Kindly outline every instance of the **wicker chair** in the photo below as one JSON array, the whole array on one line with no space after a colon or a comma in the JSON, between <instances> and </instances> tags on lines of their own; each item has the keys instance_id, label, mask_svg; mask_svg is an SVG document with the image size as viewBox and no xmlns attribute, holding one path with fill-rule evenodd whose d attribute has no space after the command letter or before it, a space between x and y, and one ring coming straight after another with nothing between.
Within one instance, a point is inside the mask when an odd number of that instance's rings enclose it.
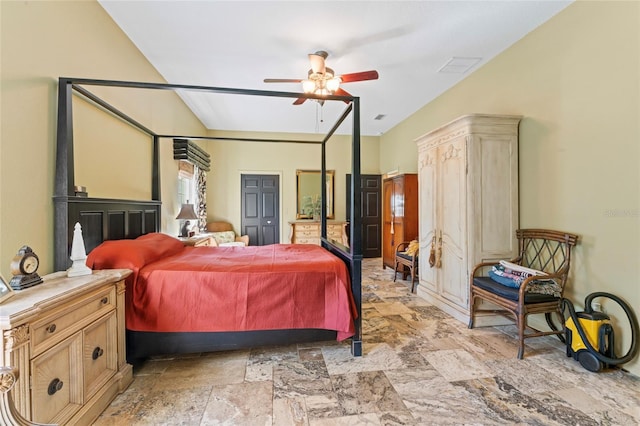
<instances>
[{"instance_id":1,"label":"wicker chair","mask_svg":"<svg viewBox=\"0 0 640 426\"><path fill-rule=\"evenodd\" d=\"M411 242L407 241L408 242L402 242L396 246L395 252L394 271L394 282L396 281L397 273L401 272L404 281L410 273L411 278L411 292L413 293L415 290L416 279L418 278L418 252L414 256L405 253ZM401 266L402 270L397 269Z\"/></svg>"},{"instance_id":2,"label":"wicker chair","mask_svg":"<svg viewBox=\"0 0 640 426\"><path fill-rule=\"evenodd\" d=\"M496 264L487 262L476 265L470 277L470 295L471 299L469 328L473 328L475 315L479 312L490 312L514 318L518 329L518 360L523 358L525 338L549 335L557 335L560 340L564 341L562 326L559 330L554 323L551 314L556 313L564 323L561 306L561 302L564 292L570 267L571 251L578 241L578 236L570 233L541 229L521 229L516 231L519 244L519 256L509 262L543 272L544 275L527 277L518 288L509 287L495 281L487 276L479 276ZM536 330L527 325L527 315L544 313L550 331ZM478 309L476 299L481 299L503 308L499 310ZM525 329L531 331L525 335Z\"/></svg>"}]
</instances>

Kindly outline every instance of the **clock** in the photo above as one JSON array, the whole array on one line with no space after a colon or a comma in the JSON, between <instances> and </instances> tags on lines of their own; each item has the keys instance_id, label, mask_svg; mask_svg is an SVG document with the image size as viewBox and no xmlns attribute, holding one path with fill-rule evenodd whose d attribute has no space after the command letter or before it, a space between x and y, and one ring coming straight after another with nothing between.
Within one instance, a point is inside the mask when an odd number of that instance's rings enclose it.
<instances>
[{"instance_id":1,"label":"clock","mask_svg":"<svg viewBox=\"0 0 640 426\"><path fill-rule=\"evenodd\" d=\"M13 277L10 281L11 287L15 290L21 290L39 284L43 282L42 278L38 275L37 271L39 266L39 259L35 252L30 247L25 245L19 249L18 253L14 257L10 266Z\"/></svg>"}]
</instances>

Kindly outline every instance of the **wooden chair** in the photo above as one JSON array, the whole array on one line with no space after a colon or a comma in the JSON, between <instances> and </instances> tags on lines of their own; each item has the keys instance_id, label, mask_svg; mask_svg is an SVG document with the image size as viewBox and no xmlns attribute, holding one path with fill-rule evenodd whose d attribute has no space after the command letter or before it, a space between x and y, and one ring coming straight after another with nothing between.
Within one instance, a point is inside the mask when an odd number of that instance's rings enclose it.
<instances>
[{"instance_id":1,"label":"wooden chair","mask_svg":"<svg viewBox=\"0 0 640 426\"><path fill-rule=\"evenodd\" d=\"M412 242L406 241L408 242L402 242L396 246L395 250L394 273L394 282L396 281L397 273L399 272L398 267L402 265L402 279L406 280L409 273L411 277L411 293L415 292L415 287L418 270L418 253L411 255L404 253Z\"/></svg>"},{"instance_id":2,"label":"wooden chair","mask_svg":"<svg viewBox=\"0 0 640 426\"><path fill-rule=\"evenodd\" d=\"M564 342L562 326L559 330L553 322L551 314L555 312L564 323L561 304L570 267L571 251L578 241L578 235L558 231L541 229L521 229L516 231L519 245L519 256L509 262L544 272L542 276L531 276L525 279L517 289L499 283L487 276L479 276L483 272L487 272L496 262L487 262L476 265L470 277L470 319L468 327L473 329L474 317L478 312L490 312L514 318L518 329L518 360L523 358L525 338L549 335L557 335L560 340ZM543 313L551 331L535 330L527 325L527 315ZM498 310L479 309L475 306L478 298L503 308ZM531 330L526 335L525 329Z\"/></svg>"}]
</instances>

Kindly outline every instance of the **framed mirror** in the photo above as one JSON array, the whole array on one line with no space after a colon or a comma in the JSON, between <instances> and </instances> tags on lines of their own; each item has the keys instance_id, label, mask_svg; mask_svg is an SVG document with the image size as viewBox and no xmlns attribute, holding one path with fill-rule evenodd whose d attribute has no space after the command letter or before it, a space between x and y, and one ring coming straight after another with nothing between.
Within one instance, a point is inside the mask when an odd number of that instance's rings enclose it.
<instances>
[{"instance_id":1,"label":"framed mirror","mask_svg":"<svg viewBox=\"0 0 640 426\"><path fill-rule=\"evenodd\" d=\"M321 170L297 170L296 209L296 219L320 219L320 208L321 200L320 196L321 190ZM327 182L326 185L327 196L326 215L327 219L333 219L334 217L334 170L327 170L326 175Z\"/></svg>"}]
</instances>

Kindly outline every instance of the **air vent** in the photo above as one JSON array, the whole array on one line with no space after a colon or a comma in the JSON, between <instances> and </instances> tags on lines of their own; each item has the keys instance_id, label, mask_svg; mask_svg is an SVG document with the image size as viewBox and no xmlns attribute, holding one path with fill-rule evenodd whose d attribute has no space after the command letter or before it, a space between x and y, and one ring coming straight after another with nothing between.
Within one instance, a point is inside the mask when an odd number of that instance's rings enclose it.
<instances>
[{"instance_id":1,"label":"air vent","mask_svg":"<svg viewBox=\"0 0 640 426\"><path fill-rule=\"evenodd\" d=\"M387 116L384 114L377 114L379 115L375 116L374 120L381 120L385 118Z\"/></svg>"},{"instance_id":2,"label":"air vent","mask_svg":"<svg viewBox=\"0 0 640 426\"><path fill-rule=\"evenodd\" d=\"M461 74L465 73L482 60L482 57L452 57L437 71L440 73L446 73Z\"/></svg>"}]
</instances>

